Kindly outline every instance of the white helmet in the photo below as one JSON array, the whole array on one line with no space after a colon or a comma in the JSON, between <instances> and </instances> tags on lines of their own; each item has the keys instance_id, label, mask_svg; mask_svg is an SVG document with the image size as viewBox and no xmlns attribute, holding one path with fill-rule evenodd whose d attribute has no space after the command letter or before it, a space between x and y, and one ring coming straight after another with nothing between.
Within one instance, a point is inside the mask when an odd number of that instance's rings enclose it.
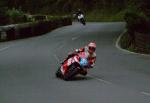
<instances>
[{"instance_id":1,"label":"white helmet","mask_svg":"<svg viewBox=\"0 0 150 103\"><path fill-rule=\"evenodd\" d=\"M96 43L94 42L90 42L88 45L88 49L89 53L94 53L96 49Z\"/></svg>"}]
</instances>

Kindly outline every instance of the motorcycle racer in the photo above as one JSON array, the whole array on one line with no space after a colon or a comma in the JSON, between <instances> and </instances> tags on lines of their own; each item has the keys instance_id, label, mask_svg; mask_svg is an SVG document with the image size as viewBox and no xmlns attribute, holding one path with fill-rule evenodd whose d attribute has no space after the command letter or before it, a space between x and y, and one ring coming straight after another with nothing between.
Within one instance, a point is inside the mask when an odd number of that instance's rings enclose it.
<instances>
[{"instance_id":1,"label":"motorcycle racer","mask_svg":"<svg viewBox=\"0 0 150 103\"><path fill-rule=\"evenodd\" d=\"M68 55L68 56L62 63L62 65L59 72L62 74L60 75L58 75L56 74L57 77L66 77L64 76L68 75L68 70L72 63L76 62L80 64L81 63L79 63L82 56L84 55L84 58L87 58L87 60L88 65L85 67L89 69L89 68L93 68L94 65L96 60L96 51L95 53L96 47L96 43L94 42L90 42L88 45L82 48L74 50L76 51L74 52L73 53ZM87 69L83 69L85 68L81 69L80 70L79 74L84 75L88 74L87 73Z\"/></svg>"}]
</instances>

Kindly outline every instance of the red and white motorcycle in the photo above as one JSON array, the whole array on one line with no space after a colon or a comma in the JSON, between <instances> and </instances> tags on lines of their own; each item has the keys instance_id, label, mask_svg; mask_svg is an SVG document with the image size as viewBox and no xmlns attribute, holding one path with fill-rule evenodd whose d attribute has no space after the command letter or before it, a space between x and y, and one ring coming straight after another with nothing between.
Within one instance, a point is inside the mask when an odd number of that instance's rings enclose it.
<instances>
[{"instance_id":1,"label":"red and white motorcycle","mask_svg":"<svg viewBox=\"0 0 150 103\"><path fill-rule=\"evenodd\" d=\"M86 75L87 73L87 69L90 68L89 65L88 61L85 55L86 55L85 52L81 52L81 53L75 55L69 58L63 62L61 66L60 66L56 72L56 77L59 77L65 80L69 80L76 76L76 75L80 74L82 75Z\"/></svg>"}]
</instances>

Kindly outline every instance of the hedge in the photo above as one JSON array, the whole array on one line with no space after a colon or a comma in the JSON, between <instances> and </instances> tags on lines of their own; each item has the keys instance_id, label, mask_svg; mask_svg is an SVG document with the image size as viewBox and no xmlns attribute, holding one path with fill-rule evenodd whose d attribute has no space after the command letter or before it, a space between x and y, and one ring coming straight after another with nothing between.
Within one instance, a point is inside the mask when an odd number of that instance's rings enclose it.
<instances>
[{"instance_id":1,"label":"hedge","mask_svg":"<svg viewBox=\"0 0 150 103\"><path fill-rule=\"evenodd\" d=\"M140 10L136 8L132 8L128 10L127 10L124 17L125 21L126 21L127 33L125 34L124 35L121 40L121 44L123 48L129 49L133 51L138 52L146 53L150 54L150 20L149 16L145 14L145 13Z\"/></svg>"},{"instance_id":2,"label":"hedge","mask_svg":"<svg viewBox=\"0 0 150 103\"><path fill-rule=\"evenodd\" d=\"M45 33L49 32L54 29L62 26L71 25L72 23L72 21L70 17L60 17L62 18L57 19L59 18L51 20L47 20L29 23L19 24L5 26L1 26L0 29L0 41L5 41L17 39L29 37L45 34Z\"/></svg>"}]
</instances>

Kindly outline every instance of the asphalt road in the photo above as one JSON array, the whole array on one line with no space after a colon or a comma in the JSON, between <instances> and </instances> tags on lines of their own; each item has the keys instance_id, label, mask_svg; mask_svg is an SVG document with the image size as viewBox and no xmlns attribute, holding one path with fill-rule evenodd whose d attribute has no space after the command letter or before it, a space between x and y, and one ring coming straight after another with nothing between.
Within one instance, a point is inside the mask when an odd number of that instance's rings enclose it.
<instances>
[{"instance_id":1,"label":"asphalt road","mask_svg":"<svg viewBox=\"0 0 150 103\"><path fill-rule=\"evenodd\" d=\"M117 23L89 23L85 26L78 23L73 23L73 25L60 28L53 31L42 36L35 37L26 39L18 40L2 43L0 43L0 103L150 103L150 57L146 56L131 54L127 52L124 52L116 48L115 44L118 37L123 31L125 27L125 23L119 22ZM71 81L64 81L55 77L55 72L59 65L59 61L62 61L66 56L68 52L72 52L75 48L79 48L84 46L91 41L95 41L97 44L97 51L96 49L97 57L96 65L93 69L89 70L89 75L86 77L82 77L80 76Z\"/></svg>"}]
</instances>

